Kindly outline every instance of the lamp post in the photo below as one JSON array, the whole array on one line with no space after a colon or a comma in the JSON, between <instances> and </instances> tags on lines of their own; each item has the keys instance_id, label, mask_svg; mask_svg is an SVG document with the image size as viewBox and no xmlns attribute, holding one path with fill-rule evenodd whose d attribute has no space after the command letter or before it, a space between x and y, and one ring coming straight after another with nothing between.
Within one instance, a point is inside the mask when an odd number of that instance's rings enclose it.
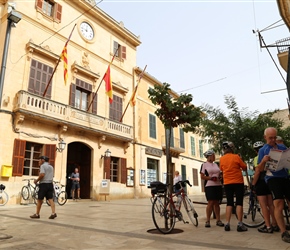
<instances>
[{"instance_id":1,"label":"lamp post","mask_svg":"<svg viewBox=\"0 0 290 250\"><path fill-rule=\"evenodd\" d=\"M56 151L60 152L61 153L62 153L66 146L66 144L62 138L58 144L58 148L56 148Z\"/></svg>"},{"instance_id":2,"label":"lamp post","mask_svg":"<svg viewBox=\"0 0 290 250\"><path fill-rule=\"evenodd\" d=\"M0 77L0 109L2 105L2 99L4 80L6 68L7 59L9 43L10 39L11 31L12 26L20 21L22 16L21 15L21 14L17 12L12 10L9 14L8 12L7 21L7 26L4 45L3 51L1 68Z\"/></svg>"}]
</instances>

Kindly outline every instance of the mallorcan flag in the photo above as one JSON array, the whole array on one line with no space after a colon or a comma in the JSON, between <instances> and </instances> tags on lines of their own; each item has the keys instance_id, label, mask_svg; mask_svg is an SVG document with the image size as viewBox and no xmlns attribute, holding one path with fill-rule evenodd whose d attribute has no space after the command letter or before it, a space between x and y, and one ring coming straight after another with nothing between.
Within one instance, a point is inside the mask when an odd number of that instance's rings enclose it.
<instances>
[{"instance_id":1,"label":"mallorcan flag","mask_svg":"<svg viewBox=\"0 0 290 250\"><path fill-rule=\"evenodd\" d=\"M68 67L67 52L67 43L66 43L61 54L61 59L63 60L64 64L64 82L66 86L68 75Z\"/></svg>"},{"instance_id":2,"label":"mallorcan flag","mask_svg":"<svg viewBox=\"0 0 290 250\"><path fill-rule=\"evenodd\" d=\"M107 94L109 98L109 102L112 103L113 101L113 94L112 85L110 73L110 65L109 65L107 70L103 78L104 82L105 80L106 86L105 84L106 94Z\"/></svg>"}]
</instances>

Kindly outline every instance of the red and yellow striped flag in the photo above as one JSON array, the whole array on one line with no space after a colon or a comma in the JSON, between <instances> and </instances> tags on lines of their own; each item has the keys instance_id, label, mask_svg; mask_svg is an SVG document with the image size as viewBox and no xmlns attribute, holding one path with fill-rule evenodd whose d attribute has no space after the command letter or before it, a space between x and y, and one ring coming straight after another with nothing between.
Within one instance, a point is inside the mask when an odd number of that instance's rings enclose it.
<instances>
[{"instance_id":1,"label":"red and yellow striped flag","mask_svg":"<svg viewBox=\"0 0 290 250\"><path fill-rule=\"evenodd\" d=\"M112 103L113 101L113 96L112 83L110 73L110 65L109 65L107 70L103 78L104 82L105 80L106 86L105 84L106 94L107 94L109 98L109 102Z\"/></svg>"},{"instance_id":2,"label":"red and yellow striped flag","mask_svg":"<svg viewBox=\"0 0 290 250\"><path fill-rule=\"evenodd\" d=\"M130 99L130 104L132 107L136 105L136 94L138 86L139 81L138 79L137 84L134 90Z\"/></svg>"},{"instance_id":3,"label":"red and yellow striped flag","mask_svg":"<svg viewBox=\"0 0 290 250\"><path fill-rule=\"evenodd\" d=\"M67 52L67 43L66 43L61 54L61 59L63 60L64 64L64 82L66 86L68 75L68 67Z\"/></svg>"}]
</instances>

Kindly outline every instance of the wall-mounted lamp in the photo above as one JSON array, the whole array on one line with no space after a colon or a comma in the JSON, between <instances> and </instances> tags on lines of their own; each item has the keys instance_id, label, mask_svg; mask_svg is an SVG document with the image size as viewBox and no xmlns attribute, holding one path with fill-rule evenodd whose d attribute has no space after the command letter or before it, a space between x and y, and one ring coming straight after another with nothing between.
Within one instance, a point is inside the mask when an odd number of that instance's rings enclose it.
<instances>
[{"instance_id":1,"label":"wall-mounted lamp","mask_svg":"<svg viewBox=\"0 0 290 250\"><path fill-rule=\"evenodd\" d=\"M111 151L108 149L107 149L104 154L105 155L101 155L101 159L104 157L110 157L111 155Z\"/></svg>"},{"instance_id":2,"label":"wall-mounted lamp","mask_svg":"<svg viewBox=\"0 0 290 250\"><path fill-rule=\"evenodd\" d=\"M60 153L65 149L66 145L66 144L63 140L62 138L58 144L58 148L56 148L56 151L60 152Z\"/></svg>"}]
</instances>

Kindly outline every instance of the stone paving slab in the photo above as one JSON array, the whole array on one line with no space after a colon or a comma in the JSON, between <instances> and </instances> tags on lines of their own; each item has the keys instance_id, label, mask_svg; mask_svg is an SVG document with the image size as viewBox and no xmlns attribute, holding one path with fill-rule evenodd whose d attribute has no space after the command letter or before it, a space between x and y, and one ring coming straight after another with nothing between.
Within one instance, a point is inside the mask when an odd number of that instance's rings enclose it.
<instances>
[{"instance_id":1,"label":"stone paving slab","mask_svg":"<svg viewBox=\"0 0 290 250\"><path fill-rule=\"evenodd\" d=\"M240 233L236 231L236 226L237 222L235 216L232 216L231 227L232 231L226 233L223 228L216 226L213 219L211 228L205 228L205 205L198 204L194 204L199 216L199 226L195 227L191 224L176 223L175 228L178 233L164 235L157 232L154 226L151 215L151 203L149 199L132 199L129 200L93 201L87 200L83 200L76 202L70 201L63 206L56 206L57 217L53 220L48 220L51 210L46 204L43 205L39 219L30 219L29 216L35 213L35 205L7 205L0 208L0 235L9 235L13 237L9 239L0 239L0 249L53 249L60 250L81 249L85 250L102 249L134 249L138 250L149 249L237 249L248 249L252 250L261 249L290 249L290 244L282 241L280 233L266 234L261 234L254 228L249 228L248 232L244 232ZM221 205L222 220L224 221L225 205ZM195 197L196 200L204 198L203 197ZM183 217L187 217L186 212Z\"/></svg>"}]
</instances>

